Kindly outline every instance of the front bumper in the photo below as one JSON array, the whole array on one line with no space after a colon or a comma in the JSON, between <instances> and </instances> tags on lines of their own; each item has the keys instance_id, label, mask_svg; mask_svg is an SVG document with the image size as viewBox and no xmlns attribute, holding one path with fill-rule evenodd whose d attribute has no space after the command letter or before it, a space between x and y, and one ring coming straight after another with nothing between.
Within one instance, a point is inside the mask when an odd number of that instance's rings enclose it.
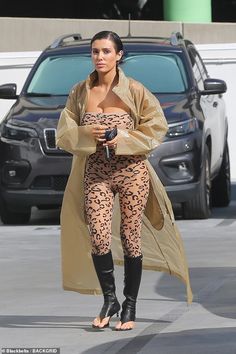
<instances>
[{"instance_id":1,"label":"front bumper","mask_svg":"<svg viewBox=\"0 0 236 354\"><path fill-rule=\"evenodd\" d=\"M64 191L42 190L1 190L1 197L7 204L8 209L12 211L22 211L29 210L32 206L36 206L40 208L44 208L47 209L59 207L61 206L63 197Z\"/></svg>"},{"instance_id":2,"label":"front bumper","mask_svg":"<svg viewBox=\"0 0 236 354\"><path fill-rule=\"evenodd\" d=\"M165 188L168 195L170 199L173 203L178 203L185 202L192 199L198 194L200 183L201 182L195 182L197 183L182 184L174 186L166 186Z\"/></svg>"},{"instance_id":3,"label":"front bumper","mask_svg":"<svg viewBox=\"0 0 236 354\"><path fill-rule=\"evenodd\" d=\"M201 174L201 140L199 132L191 134L174 139L170 139L166 140L149 155L149 161L165 187L166 191L172 202L179 203L185 202L194 198L198 194Z\"/></svg>"},{"instance_id":4,"label":"front bumper","mask_svg":"<svg viewBox=\"0 0 236 354\"><path fill-rule=\"evenodd\" d=\"M11 211L21 211L26 210L33 206L44 208L53 208L61 206L64 191L70 171L72 159L71 155L66 154L60 151L46 155L42 148L39 139L32 139L27 144L11 141L1 141L0 148L2 152L0 159L1 176L0 191L2 203L8 207Z\"/></svg>"}]
</instances>

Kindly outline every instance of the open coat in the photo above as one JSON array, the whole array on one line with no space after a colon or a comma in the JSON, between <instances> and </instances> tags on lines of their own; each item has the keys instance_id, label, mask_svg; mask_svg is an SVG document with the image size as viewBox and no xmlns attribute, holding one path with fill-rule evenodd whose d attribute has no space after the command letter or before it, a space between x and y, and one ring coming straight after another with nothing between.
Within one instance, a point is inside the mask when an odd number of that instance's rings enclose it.
<instances>
[{"instance_id":1,"label":"open coat","mask_svg":"<svg viewBox=\"0 0 236 354\"><path fill-rule=\"evenodd\" d=\"M80 126L80 119L86 111L86 106L90 89L96 79L97 73L93 72L86 80L74 86L70 93L65 107L61 113L57 129L57 146L73 154L72 168L65 191L61 212L61 242L63 289L90 294L98 294L102 292L92 263L90 237L84 210L84 174L87 157L96 151L96 141L91 133L92 125ZM150 191L143 218L142 237L143 269L164 271L181 279L186 285L188 303L192 302L192 294L190 285L188 268L182 241L175 221L171 204L164 188L157 175L146 158L146 162L150 176ZM134 121L134 130L126 130L118 129L118 138L115 153L119 155L147 155L160 144L168 128L162 109L157 99L140 83L125 76L122 70L118 69L119 77L118 84L113 88L113 92L130 108L131 116ZM120 219L118 198L116 198L112 228L112 251L115 264L123 264L123 253L121 245L119 231Z\"/></svg>"}]
</instances>

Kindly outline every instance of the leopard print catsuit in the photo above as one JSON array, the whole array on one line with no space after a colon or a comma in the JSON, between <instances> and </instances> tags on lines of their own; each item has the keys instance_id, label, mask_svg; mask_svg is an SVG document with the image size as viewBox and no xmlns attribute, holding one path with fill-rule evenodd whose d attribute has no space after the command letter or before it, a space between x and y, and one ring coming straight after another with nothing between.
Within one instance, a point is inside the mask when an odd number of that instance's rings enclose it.
<instances>
[{"instance_id":1,"label":"leopard print catsuit","mask_svg":"<svg viewBox=\"0 0 236 354\"><path fill-rule=\"evenodd\" d=\"M98 143L96 152L88 157L85 172L84 184L85 198L85 210L90 231L92 247L92 253L99 255L107 254L111 248L111 225L115 193L119 193L119 197L121 216L121 221L120 232L123 250L125 255L131 257L136 257L141 255L141 233L142 217L147 201L149 190L149 175L148 170L144 161L144 156L138 155L115 155L114 149L110 149L110 160L106 159L104 148L101 143ZM127 129L133 129L133 121L128 113L85 113L81 122L82 125L93 124L100 124L105 125L109 128L119 127Z\"/></svg>"}]
</instances>

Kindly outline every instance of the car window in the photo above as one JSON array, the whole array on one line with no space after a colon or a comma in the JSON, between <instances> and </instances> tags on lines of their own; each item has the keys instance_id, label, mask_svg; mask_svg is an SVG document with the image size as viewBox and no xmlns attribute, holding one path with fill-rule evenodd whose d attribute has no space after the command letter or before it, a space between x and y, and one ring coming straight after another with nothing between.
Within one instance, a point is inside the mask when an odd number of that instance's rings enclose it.
<instances>
[{"instance_id":1,"label":"car window","mask_svg":"<svg viewBox=\"0 0 236 354\"><path fill-rule=\"evenodd\" d=\"M206 72L204 67L202 64L198 54L192 47L190 50L189 48L189 53L191 61L193 72L199 90L204 90L204 85L203 80L207 78L207 72Z\"/></svg>"},{"instance_id":2,"label":"car window","mask_svg":"<svg viewBox=\"0 0 236 354\"><path fill-rule=\"evenodd\" d=\"M125 57L121 63L121 67L127 75L143 83L151 92L156 93L180 93L186 91L187 86L187 82L186 73L181 58L177 55L172 53L150 54L131 54L129 52L128 57Z\"/></svg>"},{"instance_id":3,"label":"car window","mask_svg":"<svg viewBox=\"0 0 236 354\"><path fill-rule=\"evenodd\" d=\"M205 67L198 53L196 51L195 60L201 73L201 75L204 81L208 76L208 75Z\"/></svg>"},{"instance_id":4,"label":"car window","mask_svg":"<svg viewBox=\"0 0 236 354\"><path fill-rule=\"evenodd\" d=\"M66 55L62 56L55 56L46 58L39 66L28 87L27 93L45 93L55 95L67 95L74 84L85 79L89 73L93 70L93 67L90 56L74 55Z\"/></svg>"}]
</instances>

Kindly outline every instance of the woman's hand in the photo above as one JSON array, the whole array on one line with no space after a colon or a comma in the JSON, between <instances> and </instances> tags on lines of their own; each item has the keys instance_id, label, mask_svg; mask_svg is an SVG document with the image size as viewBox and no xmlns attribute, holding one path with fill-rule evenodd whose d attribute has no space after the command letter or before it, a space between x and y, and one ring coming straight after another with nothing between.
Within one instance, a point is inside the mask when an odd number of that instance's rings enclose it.
<instances>
[{"instance_id":1,"label":"woman's hand","mask_svg":"<svg viewBox=\"0 0 236 354\"><path fill-rule=\"evenodd\" d=\"M107 146L106 145L110 148L116 149L115 148L117 144L117 135L115 138L109 141L105 141L107 142L103 143L103 146Z\"/></svg>"},{"instance_id":2,"label":"woman's hand","mask_svg":"<svg viewBox=\"0 0 236 354\"><path fill-rule=\"evenodd\" d=\"M94 137L97 141L102 142L106 141L104 137L105 135L105 131L107 128L107 126L105 125L96 125L92 128L91 132Z\"/></svg>"}]
</instances>

